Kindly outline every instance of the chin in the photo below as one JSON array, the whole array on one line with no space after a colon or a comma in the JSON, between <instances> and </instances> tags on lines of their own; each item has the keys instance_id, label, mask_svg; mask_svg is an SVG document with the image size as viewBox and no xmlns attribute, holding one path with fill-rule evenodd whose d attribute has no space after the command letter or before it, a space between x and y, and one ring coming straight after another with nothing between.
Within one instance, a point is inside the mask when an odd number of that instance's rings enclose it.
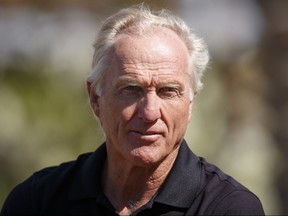
<instances>
[{"instance_id":1,"label":"chin","mask_svg":"<svg viewBox=\"0 0 288 216\"><path fill-rule=\"evenodd\" d=\"M145 147L147 148L134 149L131 153L132 158L133 162L136 166L145 167L150 167L158 164L162 161L163 161L164 156L161 154L160 154L153 148Z\"/></svg>"}]
</instances>

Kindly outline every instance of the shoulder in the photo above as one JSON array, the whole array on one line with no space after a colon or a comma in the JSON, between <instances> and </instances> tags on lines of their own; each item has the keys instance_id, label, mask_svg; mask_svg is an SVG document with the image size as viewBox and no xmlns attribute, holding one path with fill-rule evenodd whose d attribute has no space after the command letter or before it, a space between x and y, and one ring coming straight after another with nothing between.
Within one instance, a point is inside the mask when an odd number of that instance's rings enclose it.
<instances>
[{"instance_id":1,"label":"shoulder","mask_svg":"<svg viewBox=\"0 0 288 216\"><path fill-rule=\"evenodd\" d=\"M85 153L87 154L80 155L77 160L63 163L57 166L49 167L43 169L36 172L31 176L21 183L16 186L10 193L7 198L3 206L1 213L1 215L10 215L25 214L29 215L34 214L39 214L39 209L43 206L45 202L49 200L51 196L65 184L69 184L70 178L74 175L84 162L92 153Z\"/></svg>"},{"instance_id":2,"label":"shoulder","mask_svg":"<svg viewBox=\"0 0 288 216\"><path fill-rule=\"evenodd\" d=\"M93 153L86 153L78 156L77 160L66 162L61 164L57 166L48 167L40 170L36 172L30 177L21 184L18 186L33 186L34 189L40 189L45 187L43 186L47 187L47 190L52 190L53 187L56 187L62 185L63 183L67 184L70 180L71 182L73 176L77 174L82 168L85 164L86 162L92 154Z\"/></svg>"},{"instance_id":3,"label":"shoulder","mask_svg":"<svg viewBox=\"0 0 288 216\"><path fill-rule=\"evenodd\" d=\"M201 184L200 191L198 197L199 198L201 197L202 202L201 204L203 213L207 214L220 215L228 214L229 215L264 215L263 207L258 197L248 189L237 181L232 177L228 175L214 165L207 162L202 158L200 158L202 170L201 179Z\"/></svg>"}]
</instances>

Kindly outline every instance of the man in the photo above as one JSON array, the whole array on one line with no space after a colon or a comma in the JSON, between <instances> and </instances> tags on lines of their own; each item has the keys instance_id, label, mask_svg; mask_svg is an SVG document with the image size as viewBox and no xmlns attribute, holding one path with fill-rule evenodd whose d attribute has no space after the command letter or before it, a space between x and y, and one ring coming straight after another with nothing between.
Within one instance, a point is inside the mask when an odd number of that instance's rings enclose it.
<instances>
[{"instance_id":1,"label":"man","mask_svg":"<svg viewBox=\"0 0 288 216\"><path fill-rule=\"evenodd\" d=\"M69 162L56 167L47 168L38 172L14 189L7 199L1 215L27 214L44 215L185 215L199 214L206 215L264 215L263 208L258 198L243 186L214 166L193 154L183 138L191 116L194 99L202 84L200 79L208 61L208 53L203 41L192 33L183 21L166 11L152 12L143 5L122 10L105 21L96 40L92 72L87 81L88 92L93 111L100 121L107 141L95 152L82 155L75 161Z\"/></svg>"}]
</instances>

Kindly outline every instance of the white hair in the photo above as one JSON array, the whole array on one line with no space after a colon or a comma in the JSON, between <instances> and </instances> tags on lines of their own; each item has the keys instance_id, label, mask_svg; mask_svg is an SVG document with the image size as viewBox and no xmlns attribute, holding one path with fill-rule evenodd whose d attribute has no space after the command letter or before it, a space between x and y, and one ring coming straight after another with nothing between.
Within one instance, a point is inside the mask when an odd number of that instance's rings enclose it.
<instances>
[{"instance_id":1,"label":"white hair","mask_svg":"<svg viewBox=\"0 0 288 216\"><path fill-rule=\"evenodd\" d=\"M161 26L169 29L175 32L183 41L187 47L189 54L190 68L189 72L192 80L192 88L195 94L202 88L203 84L201 81L202 76L207 66L209 59L209 55L207 47L202 38L196 36L183 20L173 14L169 11L163 9L159 11L151 11L147 5L142 4L121 10L119 12L107 18L102 25L94 44L94 52L92 66L92 70L90 74L87 78L87 81L92 83L92 87L95 88L95 92L99 95L102 95L103 82L103 78L106 71L108 71L111 64L111 55L109 55L112 49L116 36L128 28L133 26L140 30L140 32L150 27Z\"/></svg>"}]
</instances>

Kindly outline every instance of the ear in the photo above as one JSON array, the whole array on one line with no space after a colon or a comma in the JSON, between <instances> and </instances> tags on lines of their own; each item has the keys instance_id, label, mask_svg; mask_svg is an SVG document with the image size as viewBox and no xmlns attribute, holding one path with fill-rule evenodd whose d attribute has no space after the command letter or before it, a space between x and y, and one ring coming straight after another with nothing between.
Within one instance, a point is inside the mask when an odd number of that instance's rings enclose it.
<instances>
[{"instance_id":1,"label":"ear","mask_svg":"<svg viewBox=\"0 0 288 216\"><path fill-rule=\"evenodd\" d=\"M189 110L188 121L190 122L192 117L193 105L193 103L194 105L193 100L191 100L189 106Z\"/></svg>"},{"instance_id":2,"label":"ear","mask_svg":"<svg viewBox=\"0 0 288 216\"><path fill-rule=\"evenodd\" d=\"M189 112L188 119L189 123L192 117L192 114L194 102L195 99L197 94L192 91L194 90L191 90L190 93L190 97Z\"/></svg>"},{"instance_id":3,"label":"ear","mask_svg":"<svg viewBox=\"0 0 288 216\"><path fill-rule=\"evenodd\" d=\"M96 93L94 88L93 87L92 82L87 81L87 89L89 97L90 103L94 113L98 118L100 114L99 97Z\"/></svg>"}]
</instances>

